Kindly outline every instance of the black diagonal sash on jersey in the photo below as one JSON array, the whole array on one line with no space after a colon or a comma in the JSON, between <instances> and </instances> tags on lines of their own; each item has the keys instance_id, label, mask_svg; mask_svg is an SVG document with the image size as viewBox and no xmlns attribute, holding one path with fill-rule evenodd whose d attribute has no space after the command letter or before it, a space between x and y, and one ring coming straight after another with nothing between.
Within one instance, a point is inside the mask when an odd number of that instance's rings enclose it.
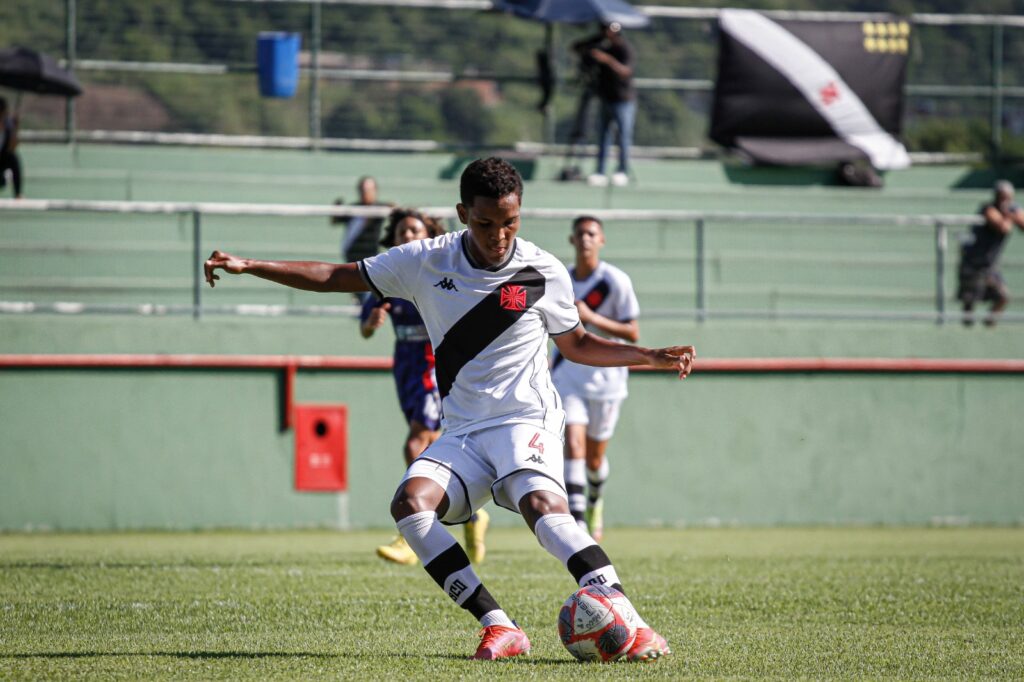
<instances>
[{"instance_id":1,"label":"black diagonal sash on jersey","mask_svg":"<svg viewBox=\"0 0 1024 682\"><path fill-rule=\"evenodd\" d=\"M533 266L527 266L513 275L496 288L454 324L445 334L444 338L435 350L435 369L438 388L442 398L447 397L460 370L524 315L545 293L545 277Z\"/></svg>"},{"instance_id":2,"label":"black diagonal sash on jersey","mask_svg":"<svg viewBox=\"0 0 1024 682\"><path fill-rule=\"evenodd\" d=\"M592 310L596 310L604 301L607 297L610 291L610 285L606 279L600 279L580 300L584 301ZM550 369L553 372L564 359L556 347Z\"/></svg>"}]
</instances>

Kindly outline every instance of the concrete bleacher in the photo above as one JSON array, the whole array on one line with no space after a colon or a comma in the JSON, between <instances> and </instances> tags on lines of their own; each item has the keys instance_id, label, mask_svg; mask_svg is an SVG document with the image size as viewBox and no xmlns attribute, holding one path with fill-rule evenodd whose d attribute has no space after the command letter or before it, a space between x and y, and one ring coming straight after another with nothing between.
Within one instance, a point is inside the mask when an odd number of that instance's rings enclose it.
<instances>
[{"instance_id":1,"label":"concrete bleacher","mask_svg":"<svg viewBox=\"0 0 1024 682\"><path fill-rule=\"evenodd\" d=\"M470 158L447 154L329 153L154 147L33 145L23 148L28 197L154 201L328 204L340 196L353 200L357 178L367 173L378 177L382 199L405 205L450 206L458 201L457 177ZM779 223L752 218L743 222L707 221L705 237L707 302L711 313L733 311L924 312L934 309L935 253L933 230L927 226ZM556 180L560 159L516 159L526 178L525 205L530 208L647 209L848 215L972 214L991 193L992 173L960 167L924 167L889 173L883 190L837 187L827 170L752 169L711 160L637 160L632 187L600 189ZM0 299L7 301L188 304L192 301L192 225L189 216L6 212L0 215ZM692 311L695 304L694 223L613 221L608 223L606 257L632 274L643 308L669 318L672 311ZM204 216L203 250L216 247L258 257L336 260L342 231L321 218ZM323 297L244 278L207 296L219 304L325 304ZM569 261L568 221L543 220L529 220L522 235ZM1004 258L1004 273L1012 290L1024 291L1024 238L1012 238ZM953 232L944 276L949 299L955 290L956 228Z\"/></svg>"}]
</instances>

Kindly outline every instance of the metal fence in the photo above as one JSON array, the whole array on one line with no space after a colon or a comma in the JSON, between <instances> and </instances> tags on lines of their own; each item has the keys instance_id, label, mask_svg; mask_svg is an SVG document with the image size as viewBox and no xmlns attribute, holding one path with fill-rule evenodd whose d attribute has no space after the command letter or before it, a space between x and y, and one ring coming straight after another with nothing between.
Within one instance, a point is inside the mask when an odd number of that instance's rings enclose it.
<instances>
[{"instance_id":1,"label":"metal fence","mask_svg":"<svg viewBox=\"0 0 1024 682\"><path fill-rule=\"evenodd\" d=\"M562 153L565 148L546 146L566 141L576 98L572 59L563 45L585 28L552 28L489 12L491 0L190 0L148 3L138 18L109 12L107 4L73 0L9 0L0 11L0 42L29 44L62 56L89 88L79 103L32 98L26 102L26 139L374 149L432 150L525 143L531 151ZM1024 16L919 14L909 16L914 25L905 118L912 151L940 151L953 138L963 151L995 154L1024 150L1024 30ZM640 5L653 20L650 30L631 33L639 55L637 84L641 98L637 131L638 154L692 156L702 151L714 74L717 9ZM265 28L303 33L300 94L293 100L261 100L255 91L255 34ZM558 94L544 117L536 111L534 51L545 44L557 54ZM459 50L466 32L517 45L516 58L497 66L485 50ZM867 21L881 17L873 13L767 12L775 17L817 19L841 17ZM685 45L683 63L662 58L665 50ZM497 102L505 116L492 121Z\"/></svg>"},{"instance_id":2,"label":"metal fence","mask_svg":"<svg viewBox=\"0 0 1024 682\"><path fill-rule=\"evenodd\" d=\"M670 307L644 306L644 318L694 319L699 322L714 319L915 320L942 324L963 319L961 313L948 307L953 294L949 289L951 231L978 224L978 215L855 215L661 210L589 209L585 212L610 223L647 229L650 242L635 258L649 267L663 266L673 281L692 277L692 305ZM709 236L728 232L734 225L772 225L775 233L785 228L812 232L853 225L862 230L879 229L878 234L901 232L911 236L922 252L933 259L932 306L919 307L896 292L886 298L905 305L881 308L756 309L736 307L717 308L709 303ZM214 305L204 299L205 284L202 264L212 245L204 239L204 219L215 217L269 216L287 218L320 218L330 216L384 216L390 210L386 207L328 206L273 204L196 203L61 200L0 200L0 215L57 213L178 216L186 225L190 247L191 303L43 302L28 300L0 300L0 313L188 315L198 318L207 315L301 316L352 315L358 310L352 305L296 305L249 302L238 305ZM533 224L554 220L563 225L581 213L580 209L523 209L522 217ZM455 215L451 207L423 208L427 213L453 222ZM1005 313L1004 321L1024 322L1024 313ZM61 244L48 244L46 250L61 252ZM0 241L0 256L10 248ZM905 260L888 263L897 267L906 265ZM755 281L750 288L767 287ZM679 245L682 239L693 239L689 244Z\"/></svg>"}]
</instances>

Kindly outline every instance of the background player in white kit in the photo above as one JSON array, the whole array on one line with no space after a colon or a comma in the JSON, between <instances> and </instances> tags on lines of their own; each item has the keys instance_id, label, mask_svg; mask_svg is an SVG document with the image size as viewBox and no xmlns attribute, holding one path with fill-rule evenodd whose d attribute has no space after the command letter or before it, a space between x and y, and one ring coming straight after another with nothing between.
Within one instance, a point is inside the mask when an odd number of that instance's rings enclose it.
<instances>
[{"instance_id":1,"label":"background player in white kit","mask_svg":"<svg viewBox=\"0 0 1024 682\"><path fill-rule=\"evenodd\" d=\"M560 352L573 361L605 366L646 366L677 371L682 379L690 373L695 353L692 346L649 349L614 343L588 333L581 327L568 273L557 259L518 236L523 185L518 172L504 160L492 158L472 162L462 174L457 212L467 230L406 244L355 264L250 260L215 251L205 263L206 280L213 286L219 269L232 274L246 273L300 289L328 292L374 291L380 297L394 296L413 301L423 318L435 350L436 372L443 413L443 435L409 466L390 506L399 530L431 576L457 604L478 619L484 630L474 658L494 660L527 653L531 644L479 580L465 552L441 524L462 524L488 499L522 515L542 546L568 569L579 585L602 584L623 589L609 557L569 514L561 461L564 414L548 370L547 341L551 334ZM632 661L648 660L670 653L666 641L641 619L636 640L626 657Z\"/></svg>"},{"instance_id":2,"label":"background player in white kit","mask_svg":"<svg viewBox=\"0 0 1024 682\"><path fill-rule=\"evenodd\" d=\"M593 367L566 360L556 349L551 362L552 377L564 404L566 418L564 475L570 511L577 523L584 525L595 540L600 541L603 535L603 506L602 487L608 477L607 445L614 432L621 403L627 395L628 368L624 367ZM601 260L600 252L605 243L603 224L593 216L579 216L573 223L570 242L575 248L575 264L569 271L581 321L587 330L605 337L635 343L639 338L639 305L629 276L620 269Z\"/></svg>"}]
</instances>

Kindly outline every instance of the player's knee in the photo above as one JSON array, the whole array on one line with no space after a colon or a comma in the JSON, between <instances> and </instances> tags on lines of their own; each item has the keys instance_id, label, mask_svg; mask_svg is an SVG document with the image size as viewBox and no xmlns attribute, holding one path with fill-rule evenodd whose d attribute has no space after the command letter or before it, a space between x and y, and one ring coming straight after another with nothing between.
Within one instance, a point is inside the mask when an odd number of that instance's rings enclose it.
<instances>
[{"instance_id":1,"label":"player's knee","mask_svg":"<svg viewBox=\"0 0 1024 682\"><path fill-rule=\"evenodd\" d=\"M539 490L528 493L521 498L518 504L521 513L531 529L535 526L537 520L548 514L565 514L569 512L567 503L565 499L548 491Z\"/></svg>"},{"instance_id":2,"label":"player's knee","mask_svg":"<svg viewBox=\"0 0 1024 682\"><path fill-rule=\"evenodd\" d=\"M411 515L426 511L434 511L443 516L442 505L446 508L444 491L441 487L429 480L417 477L409 480L397 491L392 501L390 509L393 520L398 521Z\"/></svg>"}]
</instances>

